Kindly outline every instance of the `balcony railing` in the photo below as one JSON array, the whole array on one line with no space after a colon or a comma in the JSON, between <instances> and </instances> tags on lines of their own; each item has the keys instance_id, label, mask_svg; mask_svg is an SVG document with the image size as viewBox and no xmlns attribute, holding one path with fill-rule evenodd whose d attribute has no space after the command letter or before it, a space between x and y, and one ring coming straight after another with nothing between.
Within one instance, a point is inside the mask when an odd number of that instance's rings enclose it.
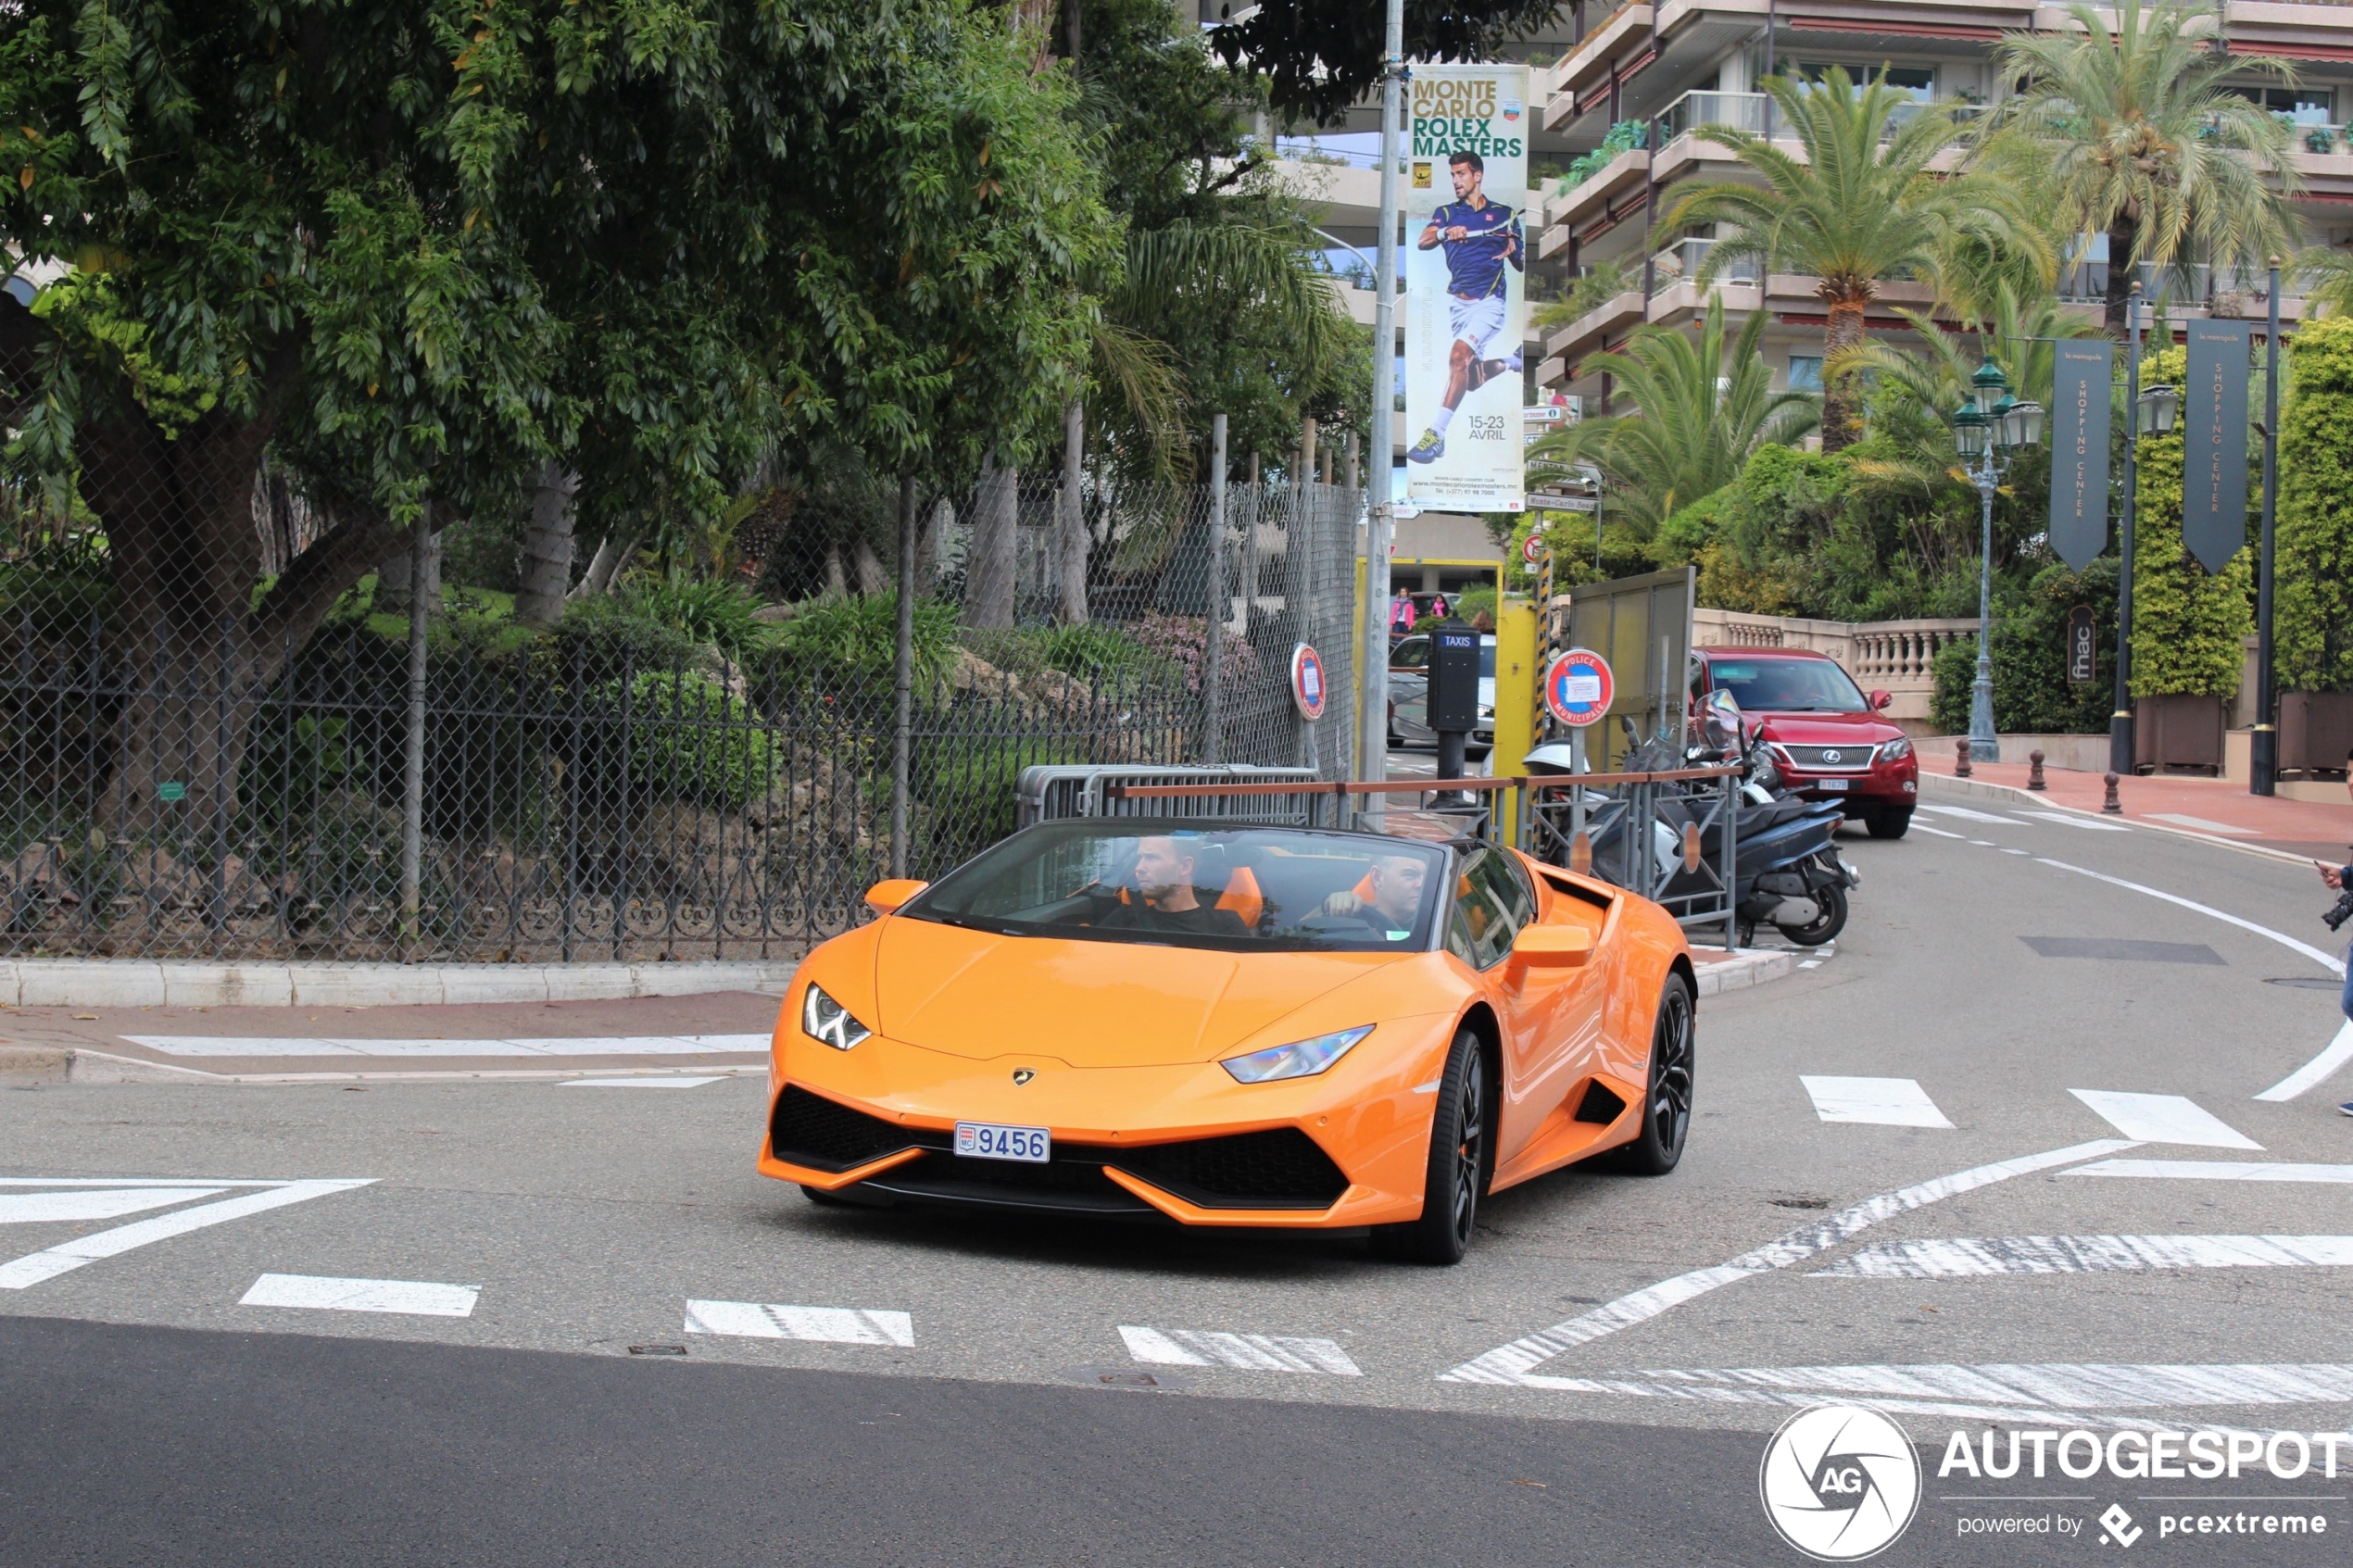
<instances>
[{"instance_id":1,"label":"balcony railing","mask_svg":"<svg viewBox=\"0 0 2353 1568\"><path fill-rule=\"evenodd\" d=\"M1732 93L1703 90L1689 92L1668 106L1660 118L1665 140L1670 140L1709 125L1718 125L1757 135L1766 134L1770 99L1762 93ZM1986 112L1985 106L1947 99L1937 104L1906 103L1897 105L1886 122L1882 139L1889 139L1928 109L1935 107L1951 112L1957 120L1966 121ZM1788 133L1785 120L1775 115L1772 127L1778 135Z\"/></svg>"},{"instance_id":2,"label":"balcony railing","mask_svg":"<svg viewBox=\"0 0 2353 1568\"><path fill-rule=\"evenodd\" d=\"M1684 240L1655 254L1651 260L1650 295L1654 297L1679 283L1695 280L1707 256L1718 242L1712 239L1697 238ZM1761 270L1754 257L1743 257L1727 264L1716 276L1715 282L1754 285L1761 282Z\"/></svg>"}]
</instances>

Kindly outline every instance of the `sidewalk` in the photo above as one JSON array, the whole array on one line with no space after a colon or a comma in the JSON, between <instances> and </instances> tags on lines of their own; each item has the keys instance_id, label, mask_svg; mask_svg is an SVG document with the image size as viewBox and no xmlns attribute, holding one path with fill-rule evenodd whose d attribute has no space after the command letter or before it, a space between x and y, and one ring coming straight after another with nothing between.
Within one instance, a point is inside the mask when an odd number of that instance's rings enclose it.
<instances>
[{"instance_id":1,"label":"sidewalk","mask_svg":"<svg viewBox=\"0 0 2353 1568\"><path fill-rule=\"evenodd\" d=\"M2119 786L2123 821L2158 830L2179 832L2338 865L2353 858L2353 797L2336 805L2250 796L2243 784L2218 779L2171 775L2121 776ZM1972 780L1954 779L1957 758L1950 748L1919 752L1924 790L1946 796L1978 785L2017 807L2040 801L2052 808L2100 813L2106 791L2102 773L2045 768L2046 791L2027 794L2030 765L2021 751L2015 760L1974 764Z\"/></svg>"}]
</instances>

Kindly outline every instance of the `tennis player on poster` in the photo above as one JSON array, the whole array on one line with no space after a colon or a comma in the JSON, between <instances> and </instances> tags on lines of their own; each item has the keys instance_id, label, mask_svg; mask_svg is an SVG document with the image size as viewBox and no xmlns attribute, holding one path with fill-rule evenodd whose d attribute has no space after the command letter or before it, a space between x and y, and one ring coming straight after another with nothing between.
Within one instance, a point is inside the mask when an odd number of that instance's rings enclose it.
<instances>
[{"instance_id":1,"label":"tennis player on poster","mask_svg":"<svg viewBox=\"0 0 2353 1568\"><path fill-rule=\"evenodd\" d=\"M1525 243L1519 213L1484 194L1484 162L1477 153L1460 150L1450 155L1449 167L1456 201L1436 207L1417 243L1423 252L1443 245L1449 278L1448 303L1452 339L1447 390L1434 420L1406 454L1408 461L1428 464L1443 456L1447 428L1466 394L1496 376L1522 370L1522 357L1517 343L1502 344L1508 313L1506 268L1525 270Z\"/></svg>"}]
</instances>

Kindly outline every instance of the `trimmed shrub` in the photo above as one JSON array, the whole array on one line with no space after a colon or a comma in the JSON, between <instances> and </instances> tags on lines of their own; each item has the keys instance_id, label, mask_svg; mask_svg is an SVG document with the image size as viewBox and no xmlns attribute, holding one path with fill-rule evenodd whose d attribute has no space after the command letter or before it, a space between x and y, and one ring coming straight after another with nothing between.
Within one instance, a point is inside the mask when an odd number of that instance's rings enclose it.
<instances>
[{"instance_id":1,"label":"trimmed shrub","mask_svg":"<svg viewBox=\"0 0 2353 1568\"><path fill-rule=\"evenodd\" d=\"M2290 383L2283 413L2280 447L2281 477L2275 558L2276 665L2281 690L2353 691L2353 318L2335 317L2305 324L2292 342L2286 367Z\"/></svg>"},{"instance_id":2,"label":"trimmed shrub","mask_svg":"<svg viewBox=\"0 0 2353 1568\"><path fill-rule=\"evenodd\" d=\"M2045 567L2022 591L2004 584L2004 597L1997 602L1994 646L1994 714L1997 731L2011 734L2095 734L2106 731L2113 706L2114 656L2119 564L2114 557L2100 557L2080 575L2059 563ZM1943 734L1961 734L1968 728L1975 672L1976 639L1972 636L1944 646L1935 657L1931 718ZM2095 610L2096 655L2095 679L2081 686L2067 681L2065 634L2069 610L2084 604Z\"/></svg>"},{"instance_id":3,"label":"trimmed shrub","mask_svg":"<svg viewBox=\"0 0 2353 1568\"><path fill-rule=\"evenodd\" d=\"M2137 461L2135 577L2131 689L2134 696L2183 695L2228 696L2236 691L2242 674L2244 637L2252 630L2253 550L2241 549L2221 574L2210 575L2187 553L2181 533L2184 440L2181 434L2142 439ZM2186 374L2186 351L2175 347L2156 353L2144 365L2143 384L2183 384Z\"/></svg>"},{"instance_id":4,"label":"trimmed shrub","mask_svg":"<svg viewBox=\"0 0 2353 1568\"><path fill-rule=\"evenodd\" d=\"M632 761L641 782L681 797L717 806L739 808L766 795L781 766L776 739L749 702L732 696L719 681L696 671L652 671L640 673L627 684L627 704ZM604 694L616 721L623 710L623 688L616 681Z\"/></svg>"}]
</instances>

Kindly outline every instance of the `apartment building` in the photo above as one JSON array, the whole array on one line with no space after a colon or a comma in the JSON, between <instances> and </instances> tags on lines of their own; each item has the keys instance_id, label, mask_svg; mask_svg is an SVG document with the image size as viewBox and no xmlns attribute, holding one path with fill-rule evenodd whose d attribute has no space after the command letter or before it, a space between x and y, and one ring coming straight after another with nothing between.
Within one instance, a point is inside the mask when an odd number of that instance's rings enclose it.
<instances>
[{"instance_id":1,"label":"apartment building","mask_svg":"<svg viewBox=\"0 0 2353 1568\"><path fill-rule=\"evenodd\" d=\"M1720 177L1733 167L1728 150L1697 133L1710 122L1765 132L1768 100L1754 85L1766 74L1807 77L1842 65L1856 77L1877 72L1921 104L1953 104L1962 115L1981 114L2004 95L1994 56L2005 34L2069 27L2064 7L2028 0L1664 0L1612 5L1579 0L1569 7L1570 43L1539 90L1542 130L1579 152L1624 145L1548 195L1537 256L1572 276L1612 263L1625 270L1629 286L1572 323L1546 334L1534 377L1540 388L1579 395L1592 412L1607 407L1611 387L1588 363L1643 323L1686 323L1718 294L1736 322L1759 310L1771 313L1764 342L1779 386L1818 387L1824 313L1812 279L1739 266L1703 289L1693 280L1713 241L1707 232L1664 232L1654 221L1683 182ZM2245 90L2294 121L2303 186L2294 205L2311 242L2353 241L2353 6L2229 0L2221 23L2233 52L2284 56L2297 68L2295 88L2250 74ZM2260 315L2265 277L2197 267L2144 282L2175 323L2196 315ZM2060 293L2091 313L2107 288L2105 239L2095 239L2063 272ZM1912 282L1888 282L1868 320L1873 332L1902 332L1894 307L1928 307L1929 291ZM2298 316L2302 304L2283 291L2283 315Z\"/></svg>"}]
</instances>

